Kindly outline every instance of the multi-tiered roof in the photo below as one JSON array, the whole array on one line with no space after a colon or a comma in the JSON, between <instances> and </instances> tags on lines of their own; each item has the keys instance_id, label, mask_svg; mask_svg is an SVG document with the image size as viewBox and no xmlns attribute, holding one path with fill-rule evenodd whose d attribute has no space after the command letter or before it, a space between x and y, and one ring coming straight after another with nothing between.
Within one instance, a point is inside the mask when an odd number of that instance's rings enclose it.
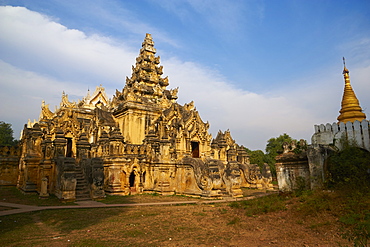
<instances>
[{"instance_id":1,"label":"multi-tiered roof","mask_svg":"<svg viewBox=\"0 0 370 247\"><path fill-rule=\"evenodd\" d=\"M132 68L132 74L131 78L126 77L126 84L122 92L117 91L115 97L114 102L117 106L119 100L123 100L131 102L150 103L156 103L165 108L169 107L177 98L177 89L171 90L167 90L166 88L169 84L168 77L163 78L163 66L160 66L160 57L155 55L156 51L151 35L147 33L141 48L139 56L136 59L136 64Z\"/></svg>"}]
</instances>

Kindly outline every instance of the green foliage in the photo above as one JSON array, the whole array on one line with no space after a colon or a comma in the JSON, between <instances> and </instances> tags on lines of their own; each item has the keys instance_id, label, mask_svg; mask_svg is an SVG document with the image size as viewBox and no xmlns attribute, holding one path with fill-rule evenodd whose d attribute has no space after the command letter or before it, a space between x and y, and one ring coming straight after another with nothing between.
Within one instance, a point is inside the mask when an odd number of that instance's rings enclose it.
<instances>
[{"instance_id":1,"label":"green foliage","mask_svg":"<svg viewBox=\"0 0 370 247\"><path fill-rule=\"evenodd\" d=\"M337 206L339 206L335 203L336 194L330 193L331 192L317 191L304 191L298 195L299 200L301 203L297 206L296 210L305 216L316 216L323 211L329 211L334 212L338 210Z\"/></svg>"},{"instance_id":2,"label":"green foliage","mask_svg":"<svg viewBox=\"0 0 370 247\"><path fill-rule=\"evenodd\" d=\"M252 151L248 149L247 150L247 151L249 155L250 163L253 164L257 164L260 168L261 169L263 168L265 163L267 163L266 157L262 150L258 150Z\"/></svg>"},{"instance_id":3,"label":"green foliage","mask_svg":"<svg viewBox=\"0 0 370 247\"><path fill-rule=\"evenodd\" d=\"M251 165L252 164L256 164L262 169L265 163L269 165L271 173L273 177L276 177L276 171L275 162L276 164L275 158L279 153L283 152L283 143L286 142L290 143L294 140L287 134L285 133L276 138L271 138L267 141L266 150L266 155L263 151L259 150L252 151L247 148L246 149L250 157L249 157ZM300 147L297 146L297 152L301 152Z\"/></svg>"},{"instance_id":4,"label":"green foliage","mask_svg":"<svg viewBox=\"0 0 370 247\"><path fill-rule=\"evenodd\" d=\"M370 213L368 210L367 213L363 214L358 214L354 213L352 214L348 214L340 218L340 222L349 226L349 228L342 236L350 241L354 243L354 246L369 246L367 245L369 238L370 240Z\"/></svg>"},{"instance_id":5,"label":"green foliage","mask_svg":"<svg viewBox=\"0 0 370 247\"><path fill-rule=\"evenodd\" d=\"M18 144L18 141L14 140L13 135L13 131L11 124L3 122L5 121L0 121L0 146L13 146Z\"/></svg>"},{"instance_id":6,"label":"green foliage","mask_svg":"<svg viewBox=\"0 0 370 247\"><path fill-rule=\"evenodd\" d=\"M276 138L271 138L267 141L266 150L266 154L273 156L274 159L279 153L283 152L283 148L282 146L284 142L286 142L290 143L293 139L287 134L285 133Z\"/></svg>"},{"instance_id":7,"label":"green foliage","mask_svg":"<svg viewBox=\"0 0 370 247\"><path fill-rule=\"evenodd\" d=\"M297 196L299 196L306 192L308 188L307 183L305 178L301 176L298 176L296 179L295 183L294 194Z\"/></svg>"},{"instance_id":8,"label":"green foliage","mask_svg":"<svg viewBox=\"0 0 370 247\"><path fill-rule=\"evenodd\" d=\"M370 153L367 151L357 147L351 145L345 146L342 151L332 154L328 161L328 187L341 188L345 187L356 190L361 188L367 190L370 186Z\"/></svg>"},{"instance_id":9,"label":"green foliage","mask_svg":"<svg viewBox=\"0 0 370 247\"><path fill-rule=\"evenodd\" d=\"M283 143L286 142L290 143L294 140L287 134L285 133L276 138L271 138L267 141L266 150L265 148L266 154L266 158L265 156L266 163L268 163L270 167L271 173L275 178L276 176L276 171L275 162L276 164L275 158L278 154L283 152Z\"/></svg>"},{"instance_id":10,"label":"green foliage","mask_svg":"<svg viewBox=\"0 0 370 247\"><path fill-rule=\"evenodd\" d=\"M339 220L343 225L344 227L342 236L348 240L353 242L354 246L367 246L367 244L370 239L370 195L369 191L370 187L370 153L366 150L359 148L356 143L345 138L339 139L341 150L331 155L328 160L327 169L328 173L327 182L328 187L336 190L344 198L346 198Z\"/></svg>"}]
</instances>

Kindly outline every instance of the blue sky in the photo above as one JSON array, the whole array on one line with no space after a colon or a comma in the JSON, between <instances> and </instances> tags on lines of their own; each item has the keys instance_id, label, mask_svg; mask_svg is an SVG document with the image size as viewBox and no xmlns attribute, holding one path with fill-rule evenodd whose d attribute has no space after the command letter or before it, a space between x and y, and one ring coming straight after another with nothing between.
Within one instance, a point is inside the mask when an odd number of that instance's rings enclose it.
<instances>
[{"instance_id":1,"label":"blue sky","mask_svg":"<svg viewBox=\"0 0 370 247\"><path fill-rule=\"evenodd\" d=\"M184 104L193 100L203 120L211 123L210 132L215 136L218 130L230 129L232 135L237 142L251 149L264 149L268 139L286 133L297 139L306 139L310 142L314 124L336 122L343 90L342 57L346 57L347 66L350 71L352 85L366 114L369 115L370 101L368 94L370 90L370 2L365 0L350 1L338 0L317 0L309 1L291 0L271 1L249 0L160 0L120 1L116 0L76 1L61 0L5 1L0 0L0 96L4 102L0 110L0 119L13 125L16 137L28 119L38 119L41 101L45 100L52 111L59 104L62 92L66 92L72 100L77 100L86 95L88 87L91 91L102 83L110 97L124 86L126 76L131 76L131 67L134 63L146 33L151 33L164 69L164 75L169 77L170 88L179 87L179 103Z\"/></svg>"}]
</instances>

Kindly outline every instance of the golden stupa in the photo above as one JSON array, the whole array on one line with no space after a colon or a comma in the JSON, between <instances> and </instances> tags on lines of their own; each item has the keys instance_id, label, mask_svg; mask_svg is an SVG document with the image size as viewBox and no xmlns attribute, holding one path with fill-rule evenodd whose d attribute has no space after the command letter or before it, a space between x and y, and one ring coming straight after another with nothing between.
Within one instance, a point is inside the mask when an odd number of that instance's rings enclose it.
<instances>
[{"instance_id":1,"label":"golden stupa","mask_svg":"<svg viewBox=\"0 0 370 247\"><path fill-rule=\"evenodd\" d=\"M343 72L345 83L344 91L341 106L340 114L337 119L340 122L346 123L347 121L353 122L357 120L361 121L367 118L366 117L365 113L363 113L358 100L352 88L350 83L349 70L346 68L345 63L345 59L343 58L344 67Z\"/></svg>"}]
</instances>

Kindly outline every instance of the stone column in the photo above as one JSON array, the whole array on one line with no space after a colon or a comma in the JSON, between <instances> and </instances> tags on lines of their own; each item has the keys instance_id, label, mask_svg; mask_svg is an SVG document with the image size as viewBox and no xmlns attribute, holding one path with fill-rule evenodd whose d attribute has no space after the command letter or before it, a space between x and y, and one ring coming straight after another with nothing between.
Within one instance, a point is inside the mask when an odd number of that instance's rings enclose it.
<instances>
[{"instance_id":1,"label":"stone column","mask_svg":"<svg viewBox=\"0 0 370 247\"><path fill-rule=\"evenodd\" d=\"M104 167L103 162L104 161L99 158L94 158L92 161L92 172L91 177L92 175L91 193L91 197L94 199L101 199L105 197L105 193L103 188L104 180Z\"/></svg>"},{"instance_id":2,"label":"stone column","mask_svg":"<svg viewBox=\"0 0 370 247\"><path fill-rule=\"evenodd\" d=\"M312 145L308 146L307 153L310 174L311 184L311 189L320 189L323 187L325 180L325 164L330 153L335 151L333 149L328 146L330 145L323 145L315 144L317 145Z\"/></svg>"},{"instance_id":3,"label":"stone column","mask_svg":"<svg viewBox=\"0 0 370 247\"><path fill-rule=\"evenodd\" d=\"M63 160L62 161L63 171L61 176L60 187L60 198L64 201L74 201L76 198L76 189L77 181L76 176L75 159L70 157L66 157L64 158L59 158Z\"/></svg>"},{"instance_id":4,"label":"stone column","mask_svg":"<svg viewBox=\"0 0 370 247\"><path fill-rule=\"evenodd\" d=\"M82 133L80 136L80 137L76 144L77 150L77 156L76 156L78 161L83 160L81 159L86 159L90 158L90 153L91 145L88 141L88 139L86 133Z\"/></svg>"},{"instance_id":5,"label":"stone column","mask_svg":"<svg viewBox=\"0 0 370 247\"><path fill-rule=\"evenodd\" d=\"M56 135L54 140L53 142L55 149L55 151L54 158L63 157L65 157L65 150L67 142L67 141L64 136L64 132L60 129L56 131Z\"/></svg>"}]
</instances>

